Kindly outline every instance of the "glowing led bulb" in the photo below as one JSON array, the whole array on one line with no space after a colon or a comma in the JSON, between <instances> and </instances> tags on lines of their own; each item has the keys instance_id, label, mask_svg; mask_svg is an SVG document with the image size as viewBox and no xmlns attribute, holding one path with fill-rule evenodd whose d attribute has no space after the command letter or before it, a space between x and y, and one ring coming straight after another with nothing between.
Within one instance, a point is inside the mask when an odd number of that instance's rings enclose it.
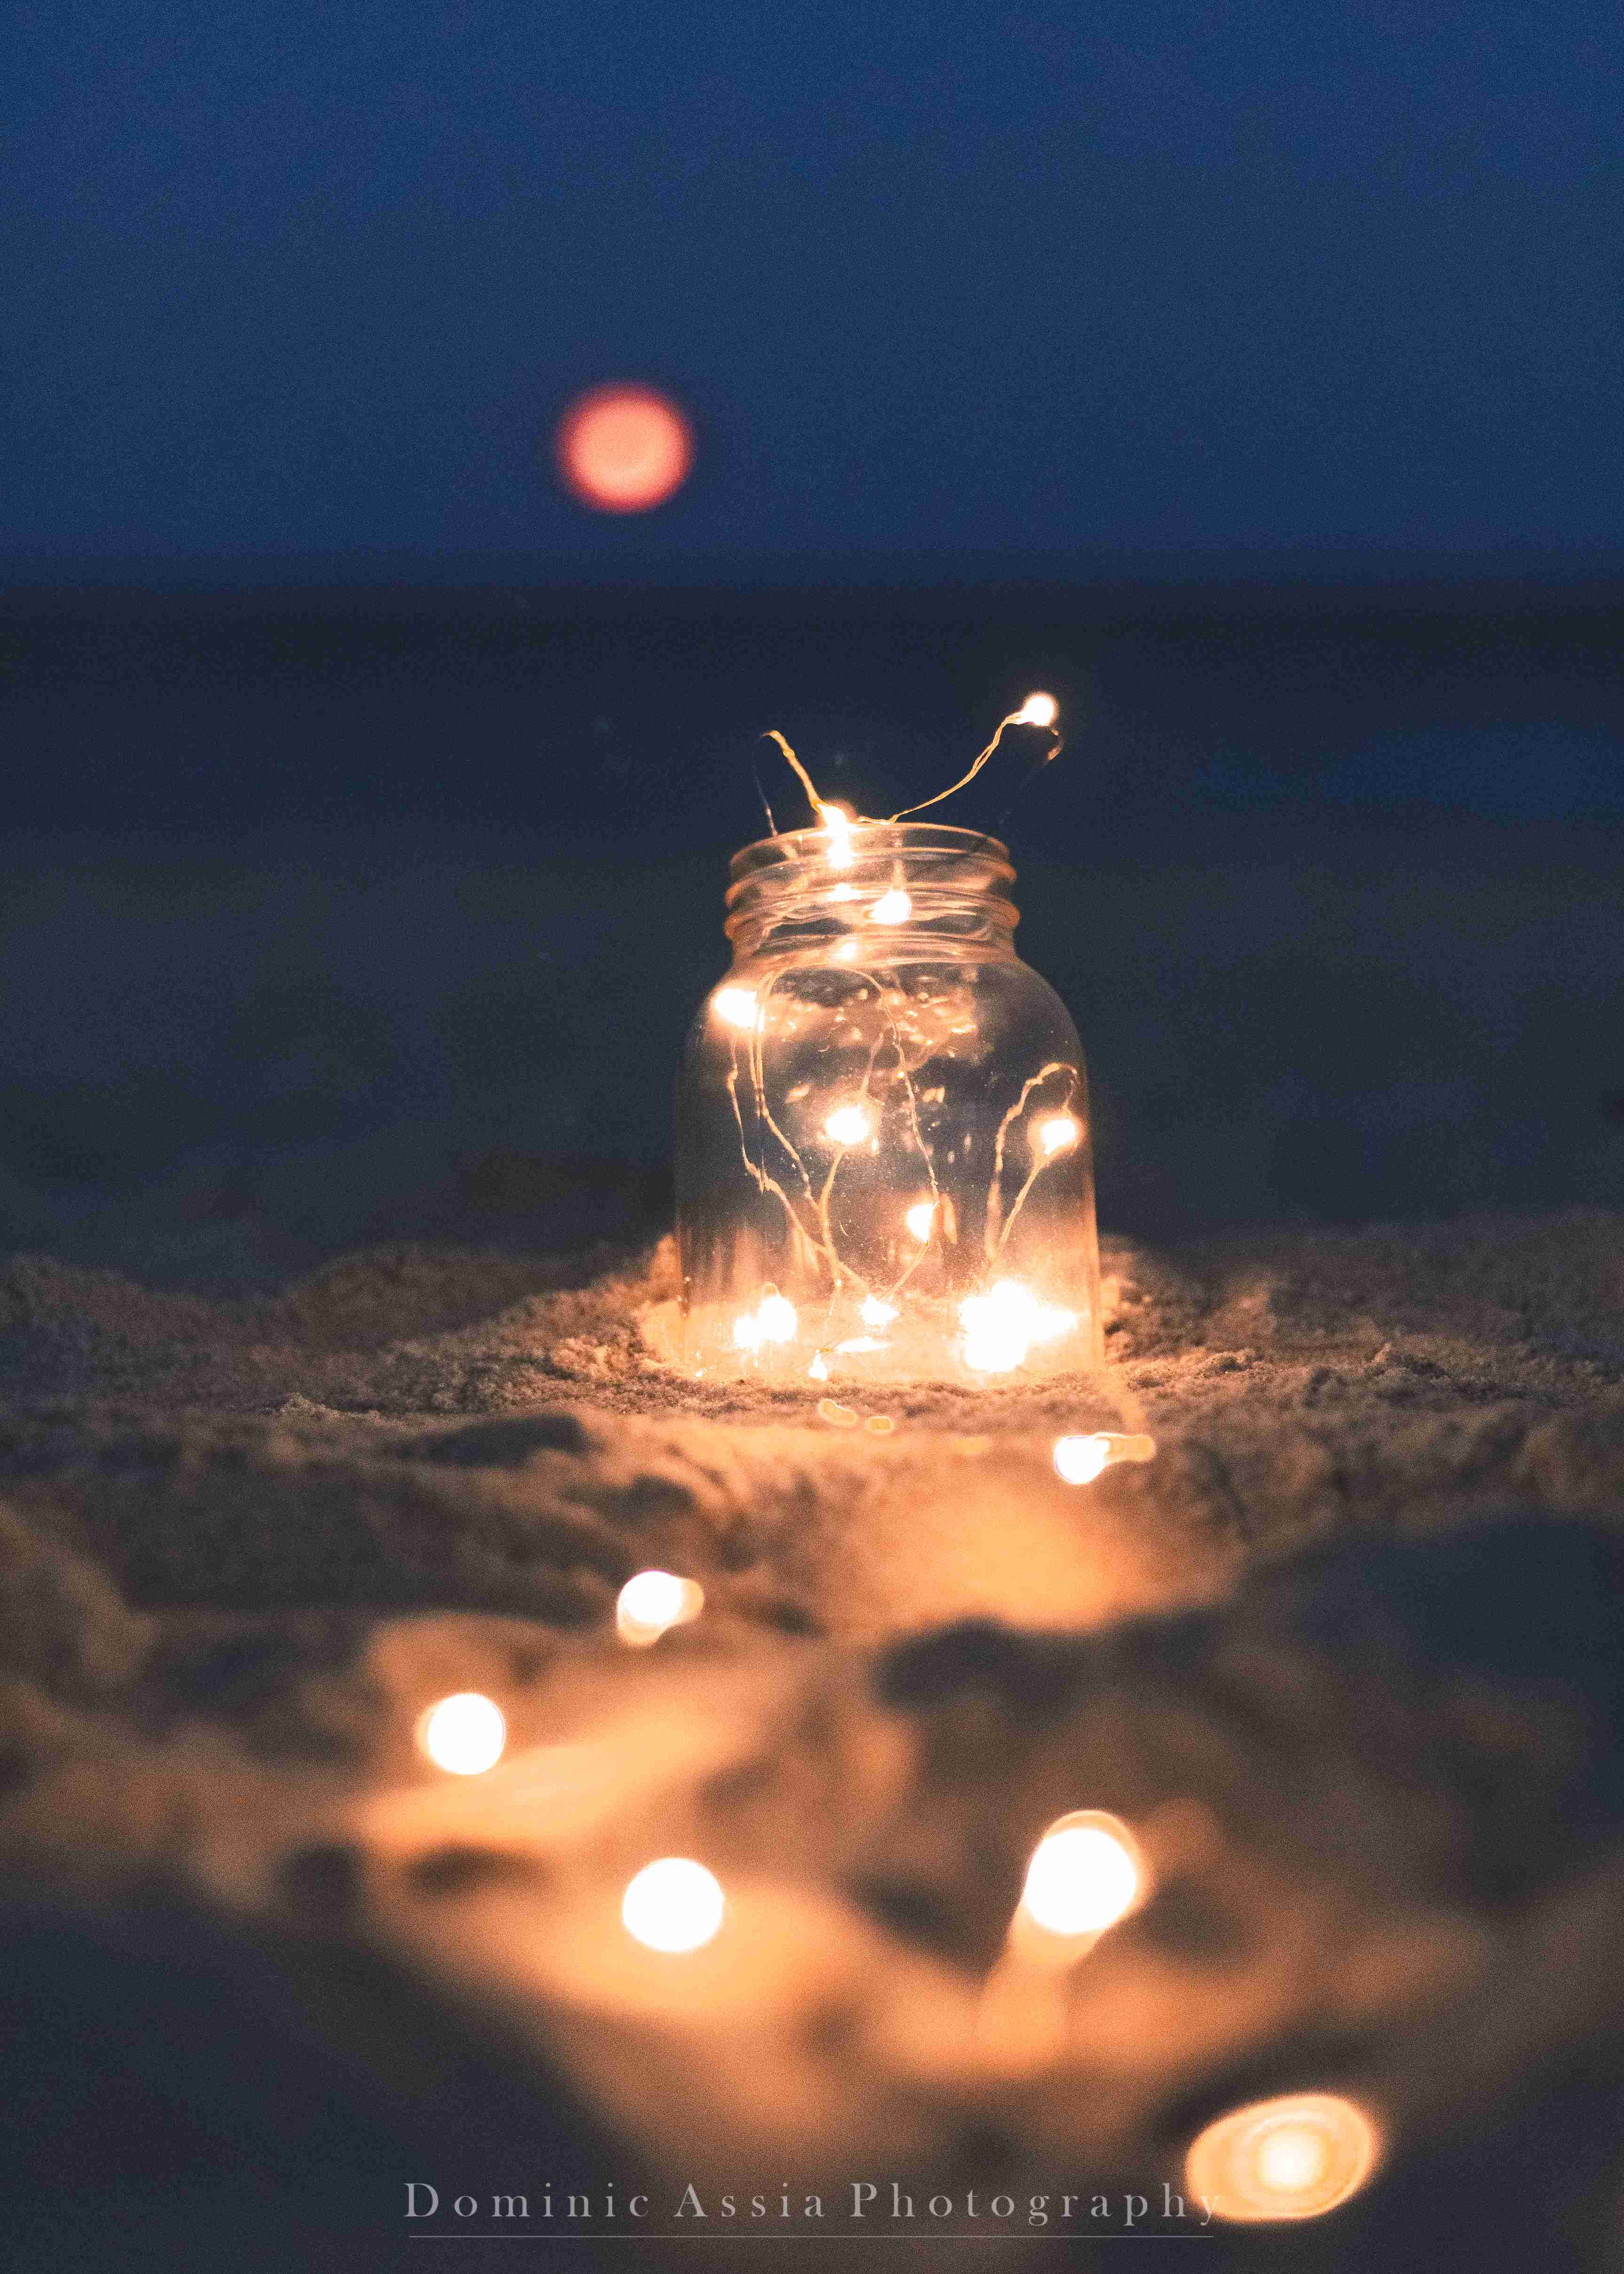
<instances>
[{"instance_id":1,"label":"glowing led bulb","mask_svg":"<svg viewBox=\"0 0 1624 2274\"><path fill-rule=\"evenodd\" d=\"M1205 2196L1220 2217L1236 2222L1275 2221L1318 2217L1348 2199L1367 2180L1380 2154L1380 2135L1373 2120L1354 2103L1335 2095L1303 2093L1244 2105L1209 2124L1191 2145L1186 2160L1187 2185Z\"/></svg>"},{"instance_id":2,"label":"glowing led bulb","mask_svg":"<svg viewBox=\"0 0 1624 2274\"><path fill-rule=\"evenodd\" d=\"M1056 1441L1053 1451L1054 1468L1064 1482L1081 1486L1096 1480L1111 1460L1111 1439L1104 1434L1091 1434L1064 1436Z\"/></svg>"},{"instance_id":3,"label":"glowing led bulb","mask_svg":"<svg viewBox=\"0 0 1624 2274\"><path fill-rule=\"evenodd\" d=\"M831 866L838 869L850 868L853 859L852 833L854 817L849 809L840 804L821 802L818 808L827 835L827 857Z\"/></svg>"},{"instance_id":4,"label":"glowing led bulb","mask_svg":"<svg viewBox=\"0 0 1624 2274\"><path fill-rule=\"evenodd\" d=\"M1052 1455L1056 1472L1068 1484L1081 1485L1094 1481L1107 1466L1117 1462L1144 1463L1154 1458L1157 1450L1154 1439L1147 1434L1097 1434L1064 1436L1056 1441Z\"/></svg>"},{"instance_id":5,"label":"glowing led bulb","mask_svg":"<svg viewBox=\"0 0 1624 2274\"><path fill-rule=\"evenodd\" d=\"M848 881L840 881L831 886L827 894L828 900L832 902L846 902L857 899L859 895L857 887Z\"/></svg>"},{"instance_id":6,"label":"glowing led bulb","mask_svg":"<svg viewBox=\"0 0 1624 2274\"><path fill-rule=\"evenodd\" d=\"M899 1314L897 1306L871 1293L865 1297L861 1307L861 1315L864 1323L871 1327L880 1327L894 1321Z\"/></svg>"},{"instance_id":7,"label":"glowing led bulb","mask_svg":"<svg viewBox=\"0 0 1624 2274\"><path fill-rule=\"evenodd\" d=\"M877 900L869 912L869 921L883 925L897 925L905 922L912 914L913 903L909 892L899 887L892 887Z\"/></svg>"},{"instance_id":8,"label":"glowing led bulb","mask_svg":"<svg viewBox=\"0 0 1624 2274\"><path fill-rule=\"evenodd\" d=\"M810 1379L819 1382L826 1381L829 1377L829 1367L820 1351L815 1354L808 1368L808 1374Z\"/></svg>"},{"instance_id":9,"label":"glowing led bulb","mask_svg":"<svg viewBox=\"0 0 1624 2274\"><path fill-rule=\"evenodd\" d=\"M1132 1836L1120 1821L1101 1811L1079 1811L1058 1820L1043 1834L1030 1860L1021 1901L1023 1911L1041 1928L1059 1936L1098 1934L1131 1911L1139 1896L1145 1877Z\"/></svg>"},{"instance_id":10,"label":"glowing led bulb","mask_svg":"<svg viewBox=\"0 0 1624 2274\"><path fill-rule=\"evenodd\" d=\"M632 1647L647 1647L670 1629L696 1618L703 1608L704 1593L698 1583L663 1570L649 1569L635 1575L622 1586L617 1600L616 1623L620 1638Z\"/></svg>"},{"instance_id":11,"label":"glowing led bulb","mask_svg":"<svg viewBox=\"0 0 1624 2274\"><path fill-rule=\"evenodd\" d=\"M1323 2178L1329 2158L1329 2147L1320 2129L1299 2123L1284 2123L1265 2136L1256 2151L1257 2175L1263 2187L1274 2195L1300 2195L1304 2190L1315 2188Z\"/></svg>"},{"instance_id":12,"label":"glowing led bulb","mask_svg":"<svg viewBox=\"0 0 1624 2274\"><path fill-rule=\"evenodd\" d=\"M1046 1118L1037 1125L1035 1133L1038 1144L1046 1156L1050 1157L1075 1144L1079 1135L1079 1126L1074 1117L1063 1113Z\"/></svg>"},{"instance_id":13,"label":"glowing led bulb","mask_svg":"<svg viewBox=\"0 0 1624 2274\"><path fill-rule=\"evenodd\" d=\"M1013 715L1013 723L1032 725L1045 728L1052 727L1056 724L1058 714L1058 703L1053 696L1044 692L1034 692L1027 697L1020 709Z\"/></svg>"},{"instance_id":14,"label":"glowing led bulb","mask_svg":"<svg viewBox=\"0 0 1624 2274\"><path fill-rule=\"evenodd\" d=\"M1048 1342L1073 1330L1077 1324L1076 1314L1042 1304L1019 1282L1001 1281L985 1294L966 1298L959 1306L959 1321L965 1331L964 1360L974 1371L1007 1372L1023 1364L1033 1344Z\"/></svg>"},{"instance_id":15,"label":"glowing led bulb","mask_svg":"<svg viewBox=\"0 0 1624 2274\"><path fill-rule=\"evenodd\" d=\"M755 1313L737 1315L733 1323L733 1339L736 1348L753 1352L758 1351L763 1343L785 1344L794 1339L798 1326L798 1314L794 1306L768 1282Z\"/></svg>"},{"instance_id":16,"label":"glowing led bulb","mask_svg":"<svg viewBox=\"0 0 1624 2274\"><path fill-rule=\"evenodd\" d=\"M825 1133L838 1143L846 1147L860 1143L870 1134L873 1125L869 1111L865 1106L852 1104L835 1109L827 1118L824 1124Z\"/></svg>"},{"instance_id":17,"label":"glowing led bulb","mask_svg":"<svg viewBox=\"0 0 1624 2274\"><path fill-rule=\"evenodd\" d=\"M936 1203L931 1201L922 1201L913 1204L906 1210L904 1220L907 1229L914 1239L922 1243L928 1241L930 1237L936 1212Z\"/></svg>"},{"instance_id":18,"label":"glowing led bulb","mask_svg":"<svg viewBox=\"0 0 1624 2274\"><path fill-rule=\"evenodd\" d=\"M763 1292L756 1314L762 1339L780 1344L793 1340L797 1331L798 1315L794 1306L786 1298L775 1291Z\"/></svg>"},{"instance_id":19,"label":"glowing led bulb","mask_svg":"<svg viewBox=\"0 0 1624 2274\"><path fill-rule=\"evenodd\" d=\"M726 1902L719 1882L703 1864L684 1857L666 1857L648 1864L634 1877L625 1890L620 1909L623 1924L632 1937L650 1949L669 1954L686 1953L698 1948L713 1939L722 1924Z\"/></svg>"},{"instance_id":20,"label":"glowing led bulb","mask_svg":"<svg viewBox=\"0 0 1624 2274\"><path fill-rule=\"evenodd\" d=\"M756 997L751 990L738 986L724 985L711 997L711 1007L716 1016L726 1024L741 1029L752 1029L758 1024L760 1015Z\"/></svg>"},{"instance_id":21,"label":"glowing led bulb","mask_svg":"<svg viewBox=\"0 0 1624 2274\"><path fill-rule=\"evenodd\" d=\"M506 1744L506 1718L493 1700L479 1693L457 1693L439 1701L420 1717L417 1733L418 1745L434 1765L453 1774L475 1775L490 1769L500 1758Z\"/></svg>"}]
</instances>

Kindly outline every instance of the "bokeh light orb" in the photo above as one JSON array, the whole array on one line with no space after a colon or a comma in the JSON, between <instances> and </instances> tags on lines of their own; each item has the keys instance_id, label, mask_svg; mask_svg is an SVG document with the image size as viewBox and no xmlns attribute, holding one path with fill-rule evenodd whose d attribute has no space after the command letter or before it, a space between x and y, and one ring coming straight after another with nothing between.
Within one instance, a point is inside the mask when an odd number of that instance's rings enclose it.
<instances>
[{"instance_id":1,"label":"bokeh light orb","mask_svg":"<svg viewBox=\"0 0 1624 2274\"><path fill-rule=\"evenodd\" d=\"M1049 1933L1066 1937L1101 1933L1138 1905L1147 1877L1134 1839L1124 1824L1104 1811L1075 1811L1052 1824L1038 1843L1028 1865L1021 1901L1027 1916Z\"/></svg>"},{"instance_id":2,"label":"bokeh light orb","mask_svg":"<svg viewBox=\"0 0 1624 2274\"><path fill-rule=\"evenodd\" d=\"M1110 1437L1101 1432L1089 1434L1068 1435L1056 1439L1053 1449L1053 1463L1057 1474L1065 1483L1079 1486L1094 1481L1111 1462Z\"/></svg>"},{"instance_id":3,"label":"bokeh light orb","mask_svg":"<svg viewBox=\"0 0 1624 2274\"><path fill-rule=\"evenodd\" d=\"M672 1856L651 1863L638 1872L625 1888L621 1909L622 1923L633 1938L651 1950L679 1954L696 1949L711 1940L721 1925L726 1902L720 1883L703 1864L688 1858Z\"/></svg>"},{"instance_id":4,"label":"bokeh light orb","mask_svg":"<svg viewBox=\"0 0 1624 2274\"><path fill-rule=\"evenodd\" d=\"M622 1586L617 1600L617 1630L621 1640L632 1647L647 1647L670 1629L698 1618L704 1606L704 1592L697 1582L660 1570L650 1569L637 1573Z\"/></svg>"},{"instance_id":5,"label":"bokeh light orb","mask_svg":"<svg viewBox=\"0 0 1624 2274\"><path fill-rule=\"evenodd\" d=\"M561 415L555 433L556 463L564 485L578 501L596 511L621 514L645 512L667 501L688 477L694 456L694 435L688 420L673 399L648 385L611 381L575 398Z\"/></svg>"},{"instance_id":6,"label":"bokeh light orb","mask_svg":"<svg viewBox=\"0 0 1624 2274\"><path fill-rule=\"evenodd\" d=\"M493 1700L479 1693L458 1693L441 1699L421 1715L417 1727L417 1742L422 1751L435 1766L451 1773L468 1775L482 1773L499 1761L506 1745L507 1727L504 1714Z\"/></svg>"},{"instance_id":7,"label":"bokeh light orb","mask_svg":"<svg viewBox=\"0 0 1624 2274\"><path fill-rule=\"evenodd\" d=\"M1209 2201L1215 2214L1230 2222L1248 2223L1310 2218L1335 2208L1361 2187L1375 2166L1380 2150L1380 2135L1373 2120L1353 2102L1335 2095L1302 2093L1243 2105L1209 2124L1192 2142L1186 2159L1186 2184Z\"/></svg>"}]
</instances>

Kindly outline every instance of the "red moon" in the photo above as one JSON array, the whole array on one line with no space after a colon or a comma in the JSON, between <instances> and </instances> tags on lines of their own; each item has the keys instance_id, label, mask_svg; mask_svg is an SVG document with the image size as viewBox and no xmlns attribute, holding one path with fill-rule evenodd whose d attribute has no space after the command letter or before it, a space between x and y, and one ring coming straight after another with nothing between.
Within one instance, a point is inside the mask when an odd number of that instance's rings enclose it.
<instances>
[{"instance_id":1,"label":"red moon","mask_svg":"<svg viewBox=\"0 0 1624 2274\"><path fill-rule=\"evenodd\" d=\"M635 513L649 510L670 498L688 477L694 455L694 437L688 420L671 399L650 386L612 381L578 396L563 412L555 433L556 461L564 484L579 502L603 513Z\"/></svg>"}]
</instances>

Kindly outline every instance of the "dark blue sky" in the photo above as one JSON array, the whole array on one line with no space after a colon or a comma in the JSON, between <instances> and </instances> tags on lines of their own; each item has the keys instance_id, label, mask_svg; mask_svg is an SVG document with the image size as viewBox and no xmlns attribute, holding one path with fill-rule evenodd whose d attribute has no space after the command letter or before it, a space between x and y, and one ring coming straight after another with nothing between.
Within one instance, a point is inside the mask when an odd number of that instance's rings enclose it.
<instances>
[{"instance_id":1,"label":"dark blue sky","mask_svg":"<svg viewBox=\"0 0 1624 2274\"><path fill-rule=\"evenodd\" d=\"M888 0L552 6L536 0L59 1L23 7L0 107L6 151L6 553L17 560L299 560L380 547L426 565L470 554L529 555L538 572L683 565L1239 553L1616 552L1624 542L1624 48L1612 0L1534 7L1038 0L1019 9ZM572 389L617 374L672 384L699 424L699 470L680 501L643 523L593 521L556 491L544 450L553 414Z\"/></svg>"}]
</instances>

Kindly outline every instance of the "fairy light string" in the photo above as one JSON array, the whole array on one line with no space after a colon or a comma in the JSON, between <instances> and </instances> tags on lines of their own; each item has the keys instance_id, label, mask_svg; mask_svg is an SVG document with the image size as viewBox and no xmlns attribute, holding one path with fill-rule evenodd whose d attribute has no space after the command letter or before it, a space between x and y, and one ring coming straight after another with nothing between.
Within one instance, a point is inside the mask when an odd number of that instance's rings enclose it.
<instances>
[{"instance_id":1,"label":"fairy light string","mask_svg":"<svg viewBox=\"0 0 1624 2274\"><path fill-rule=\"evenodd\" d=\"M860 1304L866 1328L899 1318L898 1299L938 1243L954 1244L956 1215L945 1200L915 1078L942 1049L943 1035L925 1030L894 966L856 955L858 936L853 931L836 953L879 1011L861 1080L831 1102L816 1126L833 1149L818 1174L787 1129L784 1102L770 1097L765 1056L769 1009L780 974L751 990L730 983L711 998L729 1044L728 1093L744 1167L759 1191L777 1201L788 1224L793 1267L827 1286L827 1314L808 1371L814 1380L828 1379L828 1352L855 1356L887 1346L870 1334L837 1338L836 1314L843 1295ZM877 1144L885 1112L884 1088L898 1084L906 1150L918 1154L929 1190L903 1210L913 1252L876 1286L840 1248L835 1193L848 1158ZM984 1220L986 1260L996 1264L1034 1186L1084 1134L1071 1109L1082 1081L1079 1068L1060 1059L1029 1077L996 1128ZM855 864L857 832L891 825L936 807L976 780L1012 727L1034 727L1051 737L1046 764L1064 748L1055 697L1036 691L1004 717L966 772L947 787L880 821L824 796L784 733L767 729L804 794L823 841L824 880L820 899L852 904L868 897L845 872ZM1018 1280L1003 1278L966 1292L959 1305L962 1356L973 1371L1003 1373L1022 1365L1030 1347L1075 1329L1077 1314L1042 1302ZM764 1282L761 1305L734 1321L737 1350L756 1365L793 1337L793 1305ZM898 859L854 921L875 934L900 932L917 919L903 862ZM1008 1209L1002 1191L1009 1137L1036 1092L1042 1120L1026 1132L1029 1165ZM776 1331L765 1325L768 1301L773 1305Z\"/></svg>"}]
</instances>

